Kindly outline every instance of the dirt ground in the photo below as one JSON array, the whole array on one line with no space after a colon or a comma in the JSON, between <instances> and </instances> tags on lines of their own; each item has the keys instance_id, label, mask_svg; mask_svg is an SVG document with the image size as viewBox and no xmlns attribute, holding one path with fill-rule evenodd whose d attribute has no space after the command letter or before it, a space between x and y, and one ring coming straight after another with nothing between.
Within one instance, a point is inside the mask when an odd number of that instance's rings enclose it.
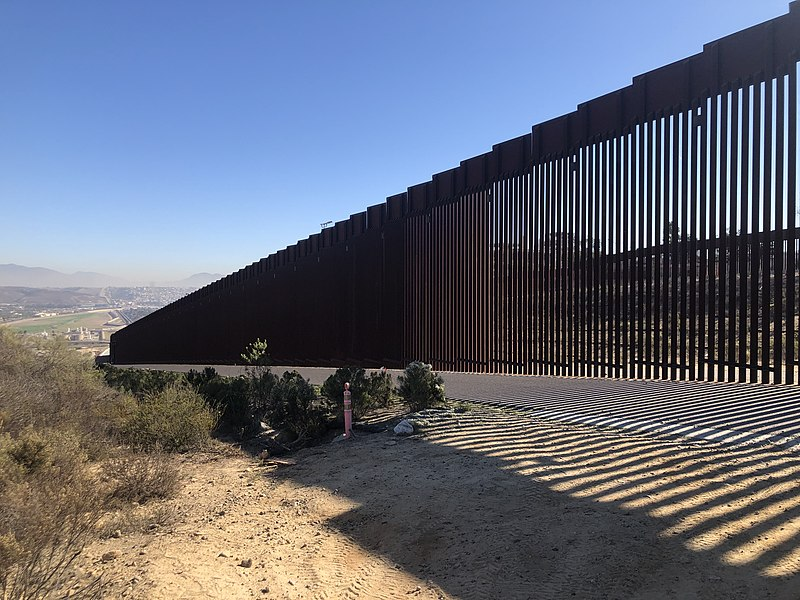
<instances>
[{"instance_id":1,"label":"dirt ground","mask_svg":"<svg viewBox=\"0 0 800 600\"><path fill-rule=\"evenodd\" d=\"M356 439L304 449L279 464L234 451L182 456L183 487L178 497L161 508L172 520L124 529L88 548L81 560L81 574L101 574L111 582L107 596L148 599L221 598L553 598L800 599L800 455L768 446L729 447L535 420L525 413L474 407L464 412L443 411L427 417L418 434L402 439L389 432L359 433Z\"/></svg>"}]
</instances>

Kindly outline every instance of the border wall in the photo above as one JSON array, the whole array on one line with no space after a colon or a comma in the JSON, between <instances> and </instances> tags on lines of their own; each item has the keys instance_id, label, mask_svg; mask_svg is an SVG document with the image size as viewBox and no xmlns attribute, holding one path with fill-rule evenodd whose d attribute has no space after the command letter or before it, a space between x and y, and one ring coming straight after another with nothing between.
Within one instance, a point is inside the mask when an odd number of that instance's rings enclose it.
<instances>
[{"instance_id":1,"label":"border wall","mask_svg":"<svg viewBox=\"0 0 800 600\"><path fill-rule=\"evenodd\" d=\"M797 65L800 54L800 2L794 1L787 14L704 45L703 52L634 78L631 85L578 106L576 111L533 127L530 133L495 145L491 152L476 157L246 267L175 302L112 335L112 362L218 364L235 363L246 344L257 338L267 339L273 360L280 364L338 366L346 364L398 367L418 358L443 371L797 383L798 343Z\"/></svg>"}]
</instances>

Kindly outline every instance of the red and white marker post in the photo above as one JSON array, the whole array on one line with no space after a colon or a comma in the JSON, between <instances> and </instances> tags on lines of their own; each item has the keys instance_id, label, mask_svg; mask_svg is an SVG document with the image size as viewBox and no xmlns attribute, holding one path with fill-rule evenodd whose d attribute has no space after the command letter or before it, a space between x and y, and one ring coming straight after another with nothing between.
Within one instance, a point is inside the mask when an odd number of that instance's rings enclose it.
<instances>
[{"instance_id":1,"label":"red and white marker post","mask_svg":"<svg viewBox=\"0 0 800 600\"><path fill-rule=\"evenodd\" d=\"M344 387L344 428L345 426L344 438L349 439L352 435L352 417L351 394L349 390L350 384L345 382Z\"/></svg>"}]
</instances>

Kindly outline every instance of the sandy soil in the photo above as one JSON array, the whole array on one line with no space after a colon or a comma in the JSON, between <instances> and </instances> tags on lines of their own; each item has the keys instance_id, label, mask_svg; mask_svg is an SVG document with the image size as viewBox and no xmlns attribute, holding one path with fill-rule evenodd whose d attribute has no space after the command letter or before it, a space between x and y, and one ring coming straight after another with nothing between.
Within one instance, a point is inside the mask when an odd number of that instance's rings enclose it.
<instances>
[{"instance_id":1,"label":"sandy soil","mask_svg":"<svg viewBox=\"0 0 800 600\"><path fill-rule=\"evenodd\" d=\"M240 452L183 456L184 489L165 507L175 514L172 525L136 528L90 546L82 559L83 570L102 574L112 582L108 597L149 598L555 598L800 599L800 456L768 446L729 447L535 420L523 413L478 407L466 412L443 412L429 418L421 433L403 439L389 432L362 434L352 441L327 444L297 452L287 464L266 463Z\"/></svg>"}]
</instances>

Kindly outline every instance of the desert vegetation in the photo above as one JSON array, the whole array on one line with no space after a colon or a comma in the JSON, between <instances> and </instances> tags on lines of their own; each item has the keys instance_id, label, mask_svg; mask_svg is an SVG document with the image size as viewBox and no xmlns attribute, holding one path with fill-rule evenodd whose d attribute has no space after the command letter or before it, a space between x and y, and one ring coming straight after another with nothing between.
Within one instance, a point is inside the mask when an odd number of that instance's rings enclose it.
<instances>
[{"instance_id":1,"label":"desert vegetation","mask_svg":"<svg viewBox=\"0 0 800 600\"><path fill-rule=\"evenodd\" d=\"M371 373L352 367L341 368L320 387L313 386L295 371L278 377L269 370L266 341L256 340L241 356L248 366L241 377L223 377L211 368L185 374L107 366L98 367L62 342L37 340L0 329L0 594L5 599L61 597L67 589L71 597L102 597L106 583L100 577L76 584L70 580L71 568L85 546L121 523L136 523L126 516L158 502L173 496L180 489L180 476L173 455L210 447L213 432L242 439L271 430L286 448L316 443L338 426L344 382L350 382L357 420L373 410L404 400L413 411L443 400L441 381L424 363L412 363L395 391L391 375L383 370Z\"/></svg>"},{"instance_id":2,"label":"desert vegetation","mask_svg":"<svg viewBox=\"0 0 800 600\"><path fill-rule=\"evenodd\" d=\"M152 383L157 379L173 379L167 375L151 375L149 388L140 397L108 387L91 362L61 342L41 342L0 329L0 594L4 599L45 598L63 595L70 568L86 544L102 533L104 520L175 493L179 485L178 472L167 452L197 449L208 443L217 415L194 390L175 381ZM71 597L100 597L105 583L98 578L69 589Z\"/></svg>"},{"instance_id":3,"label":"desert vegetation","mask_svg":"<svg viewBox=\"0 0 800 600\"><path fill-rule=\"evenodd\" d=\"M442 377L433 370L431 365L420 361L414 361L407 366L403 374L398 377L398 393L411 411L423 410L444 403L445 399L444 384Z\"/></svg>"}]
</instances>

